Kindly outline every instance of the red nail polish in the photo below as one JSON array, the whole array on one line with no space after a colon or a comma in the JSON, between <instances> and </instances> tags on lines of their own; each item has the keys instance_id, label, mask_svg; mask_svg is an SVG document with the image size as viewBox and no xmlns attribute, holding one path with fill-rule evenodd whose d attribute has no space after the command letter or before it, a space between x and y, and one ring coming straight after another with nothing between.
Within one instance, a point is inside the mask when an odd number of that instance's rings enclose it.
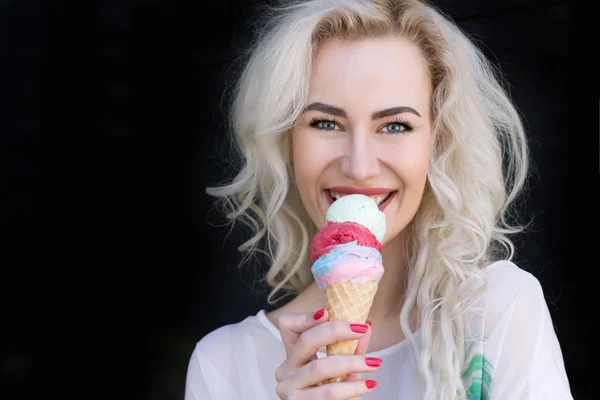
<instances>
[{"instance_id":1,"label":"red nail polish","mask_svg":"<svg viewBox=\"0 0 600 400\"><path fill-rule=\"evenodd\" d=\"M370 389L374 388L377 384L377 382L373 380L367 380L366 383L367 388Z\"/></svg>"},{"instance_id":2,"label":"red nail polish","mask_svg":"<svg viewBox=\"0 0 600 400\"><path fill-rule=\"evenodd\" d=\"M351 323L350 328L353 332L360 333L365 333L368 331L368 327L367 325L359 324L352 324Z\"/></svg>"},{"instance_id":3,"label":"red nail polish","mask_svg":"<svg viewBox=\"0 0 600 400\"><path fill-rule=\"evenodd\" d=\"M325 310L323 309L316 311L315 314L313 316L314 319L317 320L318 320L324 316Z\"/></svg>"},{"instance_id":4,"label":"red nail polish","mask_svg":"<svg viewBox=\"0 0 600 400\"><path fill-rule=\"evenodd\" d=\"M382 360L378 358L368 357L366 358L365 359L366 365L370 367L378 367L382 364Z\"/></svg>"}]
</instances>

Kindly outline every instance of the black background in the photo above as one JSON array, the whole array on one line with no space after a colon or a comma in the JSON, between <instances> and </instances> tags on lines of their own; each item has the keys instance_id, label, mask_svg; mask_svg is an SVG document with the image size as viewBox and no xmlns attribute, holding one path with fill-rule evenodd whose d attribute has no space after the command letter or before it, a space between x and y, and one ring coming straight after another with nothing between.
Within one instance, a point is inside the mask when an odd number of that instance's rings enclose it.
<instances>
[{"instance_id":1,"label":"black background","mask_svg":"<svg viewBox=\"0 0 600 400\"><path fill-rule=\"evenodd\" d=\"M224 138L224 110L219 104L230 62L247 40L246 23L258 1L153 1L41 2L0 0L0 154L3 199L1 212L2 246L0 292L3 338L0 356L0 398L22 398L38 392L37 398L64 398L72 391L80 398L116 398L182 399L188 359L198 339L223 324L237 322L267 306L265 288L258 283L262 267L238 271L236 249L245 231L218 227L224 220L212 211L204 187L236 172L220 159L227 156ZM522 207L524 217L534 217L531 231L518 239L518 263L540 279L552 313L575 399L593 399L588 370L587 325L579 298L586 276L580 266L595 264L585 260L569 216L569 204L573 204L573 182L584 177L570 171L575 160L568 146L578 120L575 91L589 89L575 84L575 7L568 1L435 1L483 46L509 79L512 95L524 117L536 167L528 199Z\"/></svg>"}]
</instances>

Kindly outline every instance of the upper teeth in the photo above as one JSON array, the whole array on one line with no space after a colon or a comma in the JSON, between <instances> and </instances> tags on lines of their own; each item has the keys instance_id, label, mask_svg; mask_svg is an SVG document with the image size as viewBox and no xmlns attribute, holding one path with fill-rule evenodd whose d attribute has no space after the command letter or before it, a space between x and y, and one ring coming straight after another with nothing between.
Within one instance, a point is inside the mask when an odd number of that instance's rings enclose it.
<instances>
[{"instance_id":1,"label":"upper teeth","mask_svg":"<svg viewBox=\"0 0 600 400\"><path fill-rule=\"evenodd\" d=\"M383 203L387 198L390 194L391 192L383 194L375 195L368 196L371 198L375 201L377 205L379 205ZM329 191L330 196L335 200L337 200L342 197L348 195L348 194L341 193L337 193L332 191Z\"/></svg>"}]
</instances>

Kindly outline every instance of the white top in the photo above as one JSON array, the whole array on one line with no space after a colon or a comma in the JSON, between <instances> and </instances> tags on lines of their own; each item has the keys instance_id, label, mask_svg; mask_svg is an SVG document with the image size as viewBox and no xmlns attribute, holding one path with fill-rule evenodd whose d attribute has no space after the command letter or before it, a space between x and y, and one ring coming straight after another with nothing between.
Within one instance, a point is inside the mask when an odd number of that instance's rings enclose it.
<instances>
[{"instance_id":1,"label":"white top","mask_svg":"<svg viewBox=\"0 0 600 400\"><path fill-rule=\"evenodd\" d=\"M471 367L467 383L474 393L492 383L488 395L473 395L468 399L517 400L547 400L572 399L561 351L540 283L534 276L508 261L498 261L487 267L488 287L474 305L486 311L485 324L480 313L465 319L471 331L485 332L485 341L470 342L467 362ZM285 351L279 332L262 310L238 323L223 326L208 334L198 342L191 356L187 373L185 400L277 400L275 372L285 358ZM367 352L367 356L383 358L383 366L375 372L362 374L363 379L375 379L378 383L377 387L360 399L399 399L406 400L419 399L422 382L412 356L410 344L405 340L390 347L377 351ZM318 352L318 358L326 356L324 352Z\"/></svg>"}]
</instances>

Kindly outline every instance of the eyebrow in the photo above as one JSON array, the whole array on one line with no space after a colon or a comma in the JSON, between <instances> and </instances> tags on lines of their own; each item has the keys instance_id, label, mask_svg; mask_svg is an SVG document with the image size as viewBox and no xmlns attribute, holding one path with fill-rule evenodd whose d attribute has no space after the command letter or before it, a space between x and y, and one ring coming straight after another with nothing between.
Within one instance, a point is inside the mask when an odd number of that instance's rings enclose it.
<instances>
[{"instance_id":1,"label":"eyebrow","mask_svg":"<svg viewBox=\"0 0 600 400\"><path fill-rule=\"evenodd\" d=\"M309 111L321 111L321 112L341 117L346 119L346 112L342 109L334 106L319 102L314 102L307 106L303 109L302 113L305 113ZM406 106L399 106L378 111L373 113L371 117L372 120L376 120L382 118L400 114L405 113L411 113L421 118L421 114L414 109L410 107Z\"/></svg>"}]
</instances>

